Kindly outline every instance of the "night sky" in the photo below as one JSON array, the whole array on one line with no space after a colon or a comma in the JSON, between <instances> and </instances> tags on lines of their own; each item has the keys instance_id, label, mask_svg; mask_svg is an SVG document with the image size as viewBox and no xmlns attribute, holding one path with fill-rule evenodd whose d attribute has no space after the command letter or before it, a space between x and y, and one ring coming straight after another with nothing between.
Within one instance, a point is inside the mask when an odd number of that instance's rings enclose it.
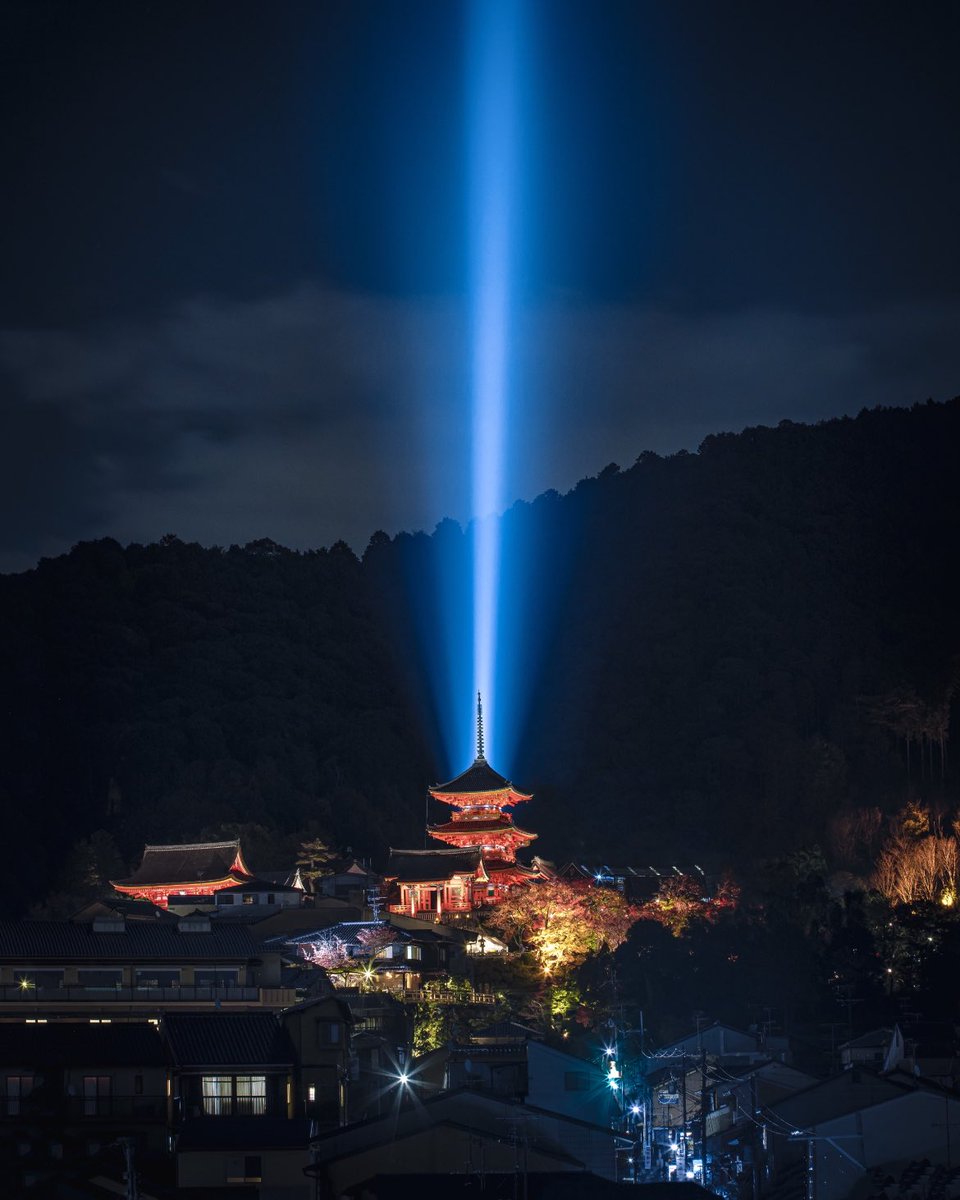
<instances>
[{"instance_id":1,"label":"night sky","mask_svg":"<svg viewBox=\"0 0 960 1200\"><path fill-rule=\"evenodd\" d=\"M0 7L3 166L0 343L0 570L21 570L88 537L151 541L168 532L219 546L265 537L306 549L345 538L360 551L374 529L431 528L444 516L468 517L464 8L454 0L261 0L6 0ZM530 498L549 486L564 490L613 461L629 466L642 450L694 449L706 433L953 396L960 384L960 4L738 3L719 0L524 2L523 101L517 124L522 173L509 495Z\"/></svg>"}]
</instances>

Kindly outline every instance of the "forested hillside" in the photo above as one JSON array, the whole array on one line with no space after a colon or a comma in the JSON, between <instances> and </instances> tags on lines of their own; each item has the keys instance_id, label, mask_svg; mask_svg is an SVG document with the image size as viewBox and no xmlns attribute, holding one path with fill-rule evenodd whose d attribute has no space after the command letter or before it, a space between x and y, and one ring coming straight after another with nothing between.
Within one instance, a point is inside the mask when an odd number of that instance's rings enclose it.
<instances>
[{"instance_id":1,"label":"forested hillside","mask_svg":"<svg viewBox=\"0 0 960 1200\"><path fill-rule=\"evenodd\" d=\"M960 401L905 410L878 410L812 427L789 424L708 438L698 454L642 455L630 469L609 468L568 493L514 506L503 518L504 541L530 566L515 599L528 629L520 667L531 683L531 701L515 761L500 767L538 795L523 823L540 832L542 854L659 863L700 857L749 873L756 862L802 844L838 844L843 815L873 807L892 812L912 794L946 810L957 806L958 776L951 753L960 635L958 593ZM149 547L93 542L21 576L0 577L0 781L7 846L1 905L18 912L49 887L69 887L62 874L72 846L95 833L129 861L146 841L194 838L246 824L255 866L311 833L377 856L390 843L422 844L423 791L439 772L427 706L423 644L405 634L439 598L414 582L442 577L445 563L464 559L465 535L447 522L432 536L374 537L361 562L345 546L299 555L267 542L210 550L169 537Z\"/></svg>"}]
</instances>

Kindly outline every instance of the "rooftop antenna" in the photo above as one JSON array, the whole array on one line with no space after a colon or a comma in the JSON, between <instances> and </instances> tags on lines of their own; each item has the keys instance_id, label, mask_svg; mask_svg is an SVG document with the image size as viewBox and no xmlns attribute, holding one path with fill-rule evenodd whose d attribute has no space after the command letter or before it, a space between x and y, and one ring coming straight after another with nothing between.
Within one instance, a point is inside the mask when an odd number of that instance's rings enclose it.
<instances>
[{"instance_id":1,"label":"rooftop antenna","mask_svg":"<svg viewBox=\"0 0 960 1200\"><path fill-rule=\"evenodd\" d=\"M483 716L481 695L478 690L477 697L477 761L485 761L484 750Z\"/></svg>"}]
</instances>

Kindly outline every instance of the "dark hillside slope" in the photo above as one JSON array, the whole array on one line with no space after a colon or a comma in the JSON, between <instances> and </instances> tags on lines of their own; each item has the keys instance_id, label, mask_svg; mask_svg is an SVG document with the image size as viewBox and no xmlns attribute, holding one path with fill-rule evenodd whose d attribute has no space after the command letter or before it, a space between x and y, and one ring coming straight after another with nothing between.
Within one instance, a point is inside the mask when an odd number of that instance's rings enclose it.
<instances>
[{"instance_id":1,"label":"dark hillside slope","mask_svg":"<svg viewBox=\"0 0 960 1200\"><path fill-rule=\"evenodd\" d=\"M223 824L244 822L291 835L314 824L360 850L420 835L421 782L427 772L392 681L390 662L365 603L360 564L347 547L298 556L265 542L223 552L166 539L159 545L122 548L111 540L85 544L25 575L0 579L2 622L0 772L8 846L17 850L5 867L6 907L16 908L28 890L51 883L71 842L100 828L111 831L125 856L136 856L144 842L195 838Z\"/></svg>"},{"instance_id":2,"label":"dark hillside slope","mask_svg":"<svg viewBox=\"0 0 960 1200\"><path fill-rule=\"evenodd\" d=\"M857 418L710 437L697 455L642 456L630 470L611 468L568 493L514 506L503 518L504 538L526 575L510 582L521 619L516 676L531 685L516 761L497 765L538 794L523 823L540 832L542 854L660 863L681 856L733 861L746 873L755 859L824 838L832 813L854 806L899 806L910 791L956 808L954 683L960 654L958 595L960 403L865 412ZM420 615L439 623L445 591L422 586L465 564L466 536L448 521L432 537L374 538L361 564L346 547L297 555L265 542L221 552L169 539L147 548L98 541L0 584L0 783L8 848L0 904L16 912L52 883L72 843L98 829L107 829L128 858L147 840L192 838L228 823L246 822L291 839L310 827L358 850L380 854L388 844L421 844L424 787L438 772L422 649L408 633Z\"/></svg>"},{"instance_id":3,"label":"dark hillside slope","mask_svg":"<svg viewBox=\"0 0 960 1200\"><path fill-rule=\"evenodd\" d=\"M948 754L942 780L939 750L921 766L922 730L913 730L912 775L906 775L906 740L877 721L878 700L895 692L915 695L921 721L949 713L960 654L957 617L960 533L960 404L874 412L813 427L790 425L708 438L697 456L642 457L632 469L586 485L594 493L588 568L578 571L571 630L545 664L541 704L528 734L529 771L587 853L612 854L611 843L642 859L716 852L739 859L822 838L830 815L842 806L901 804L910 788L956 806L957 778ZM576 491L563 501L574 511L580 500Z\"/></svg>"}]
</instances>

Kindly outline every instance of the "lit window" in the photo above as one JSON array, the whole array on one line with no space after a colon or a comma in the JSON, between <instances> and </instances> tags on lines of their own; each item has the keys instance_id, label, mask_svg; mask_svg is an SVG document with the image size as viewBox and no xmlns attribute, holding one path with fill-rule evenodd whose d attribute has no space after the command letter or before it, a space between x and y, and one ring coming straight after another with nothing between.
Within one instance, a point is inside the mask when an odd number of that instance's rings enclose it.
<instances>
[{"instance_id":1,"label":"lit window","mask_svg":"<svg viewBox=\"0 0 960 1200\"><path fill-rule=\"evenodd\" d=\"M213 1116L230 1115L263 1115L266 1110L266 1076L204 1075L201 1086L204 1114Z\"/></svg>"},{"instance_id":2,"label":"lit window","mask_svg":"<svg viewBox=\"0 0 960 1200\"><path fill-rule=\"evenodd\" d=\"M307 1096L308 1102L313 1103L316 1101L316 1086L310 1085L307 1090L308 1095Z\"/></svg>"},{"instance_id":3,"label":"lit window","mask_svg":"<svg viewBox=\"0 0 960 1200\"><path fill-rule=\"evenodd\" d=\"M205 1114L215 1116L228 1115L232 1114L233 1086L233 1076L202 1076L202 1092L203 1110Z\"/></svg>"},{"instance_id":4,"label":"lit window","mask_svg":"<svg viewBox=\"0 0 960 1200\"><path fill-rule=\"evenodd\" d=\"M236 1112L240 1115L263 1115L266 1110L266 1076L237 1076L236 1081L236 1097L237 1101Z\"/></svg>"}]
</instances>

